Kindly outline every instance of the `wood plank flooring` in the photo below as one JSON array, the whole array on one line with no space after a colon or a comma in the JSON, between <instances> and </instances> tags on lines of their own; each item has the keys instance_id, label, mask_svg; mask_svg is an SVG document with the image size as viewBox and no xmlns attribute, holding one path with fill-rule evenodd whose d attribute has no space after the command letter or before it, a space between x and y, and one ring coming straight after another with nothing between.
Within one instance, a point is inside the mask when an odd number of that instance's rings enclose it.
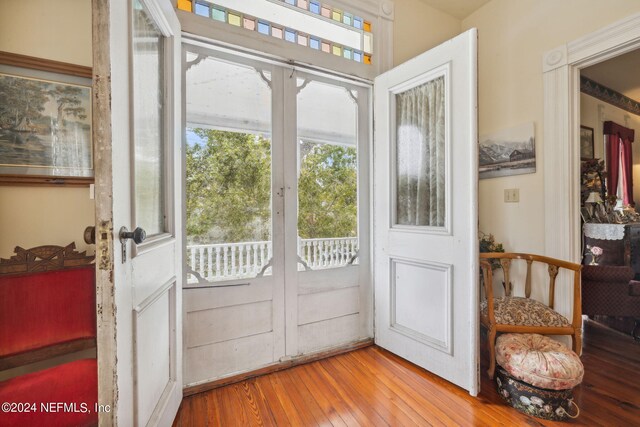
<instances>
[{"instance_id":1,"label":"wood plank flooring","mask_svg":"<svg viewBox=\"0 0 640 427\"><path fill-rule=\"evenodd\" d=\"M499 425L556 426L560 424L526 416L504 404L483 370L482 391L478 398L473 398L465 391L430 373L376 346L372 346L359 350L248 380L185 398L174 423L175 427L190 426L397 426L459 425L495 426ZM583 383L574 390L574 397L581 410L580 418L567 422L572 425L597 426L640 426L640 344L631 338L591 322L585 322L583 362L586 371Z\"/></svg>"}]
</instances>

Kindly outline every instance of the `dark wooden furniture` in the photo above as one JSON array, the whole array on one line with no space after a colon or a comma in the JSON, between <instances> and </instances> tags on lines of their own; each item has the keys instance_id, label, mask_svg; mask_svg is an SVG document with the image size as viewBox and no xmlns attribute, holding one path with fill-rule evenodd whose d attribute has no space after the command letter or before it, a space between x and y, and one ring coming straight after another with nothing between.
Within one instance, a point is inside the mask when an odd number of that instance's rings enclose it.
<instances>
[{"instance_id":1,"label":"dark wooden furniture","mask_svg":"<svg viewBox=\"0 0 640 427\"><path fill-rule=\"evenodd\" d=\"M581 333L582 323L580 282L582 265L538 255L517 253L480 253L480 259L485 300L481 303L481 323L487 330L490 360L488 374L492 379L495 371L495 343L497 333L511 332L516 333L535 333L545 335L570 335L572 339L573 349L579 355L581 351ZM574 297L571 321L554 311L556 277L562 268L572 272ZM549 276L548 287L548 306L530 298L533 286L537 284L532 273L533 263L541 263L545 265ZM511 261L520 261L526 263L526 275L524 279L525 298L512 296ZM493 298L493 272L492 261L499 261L504 273L504 297Z\"/></svg>"}]
</instances>

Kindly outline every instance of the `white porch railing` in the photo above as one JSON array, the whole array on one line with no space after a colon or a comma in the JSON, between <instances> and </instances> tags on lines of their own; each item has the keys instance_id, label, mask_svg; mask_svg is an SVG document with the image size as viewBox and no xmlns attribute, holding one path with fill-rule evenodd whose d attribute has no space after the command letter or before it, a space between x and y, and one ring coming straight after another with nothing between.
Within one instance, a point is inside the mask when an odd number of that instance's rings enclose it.
<instances>
[{"instance_id":1,"label":"white porch railing","mask_svg":"<svg viewBox=\"0 0 640 427\"><path fill-rule=\"evenodd\" d=\"M272 248L271 241L259 241L255 242L229 243L187 246L187 257L189 268L204 280L215 281L248 277L255 277L272 258ZM349 237L347 238L305 239L298 239L298 253L304 265L299 264L299 269L317 269L337 267L346 265L352 262L358 250L358 237ZM192 274L188 275L188 283L197 283L200 279Z\"/></svg>"}]
</instances>

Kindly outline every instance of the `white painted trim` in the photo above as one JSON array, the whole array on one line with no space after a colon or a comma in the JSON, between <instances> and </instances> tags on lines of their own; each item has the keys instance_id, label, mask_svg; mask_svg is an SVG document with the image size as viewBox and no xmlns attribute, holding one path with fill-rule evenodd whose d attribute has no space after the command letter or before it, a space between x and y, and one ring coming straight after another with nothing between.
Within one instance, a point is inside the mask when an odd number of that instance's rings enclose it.
<instances>
[{"instance_id":1,"label":"white painted trim","mask_svg":"<svg viewBox=\"0 0 640 427\"><path fill-rule=\"evenodd\" d=\"M580 164L579 145L580 103L579 78L581 69L620 55L640 47L640 14L635 14L599 30L546 52L543 58L544 98L544 173L545 255L579 263L581 259L581 236L579 211L580 201ZM559 276L556 299L556 309L562 314L571 318L573 293L568 276Z\"/></svg>"}]
</instances>

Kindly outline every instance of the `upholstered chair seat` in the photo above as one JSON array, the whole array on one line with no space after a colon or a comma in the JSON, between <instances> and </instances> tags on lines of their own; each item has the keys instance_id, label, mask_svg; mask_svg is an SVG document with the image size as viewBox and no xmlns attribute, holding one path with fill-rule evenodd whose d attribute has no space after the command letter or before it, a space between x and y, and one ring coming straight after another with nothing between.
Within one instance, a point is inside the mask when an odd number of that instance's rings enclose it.
<instances>
[{"instance_id":1,"label":"upholstered chair seat","mask_svg":"<svg viewBox=\"0 0 640 427\"><path fill-rule=\"evenodd\" d=\"M494 313L496 322L501 324L517 326L549 326L564 327L572 325L566 318L544 304L532 299L519 297L501 297L499 298L494 298ZM483 316L487 316L488 304L484 300L481 305L481 312Z\"/></svg>"}]
</instances>

